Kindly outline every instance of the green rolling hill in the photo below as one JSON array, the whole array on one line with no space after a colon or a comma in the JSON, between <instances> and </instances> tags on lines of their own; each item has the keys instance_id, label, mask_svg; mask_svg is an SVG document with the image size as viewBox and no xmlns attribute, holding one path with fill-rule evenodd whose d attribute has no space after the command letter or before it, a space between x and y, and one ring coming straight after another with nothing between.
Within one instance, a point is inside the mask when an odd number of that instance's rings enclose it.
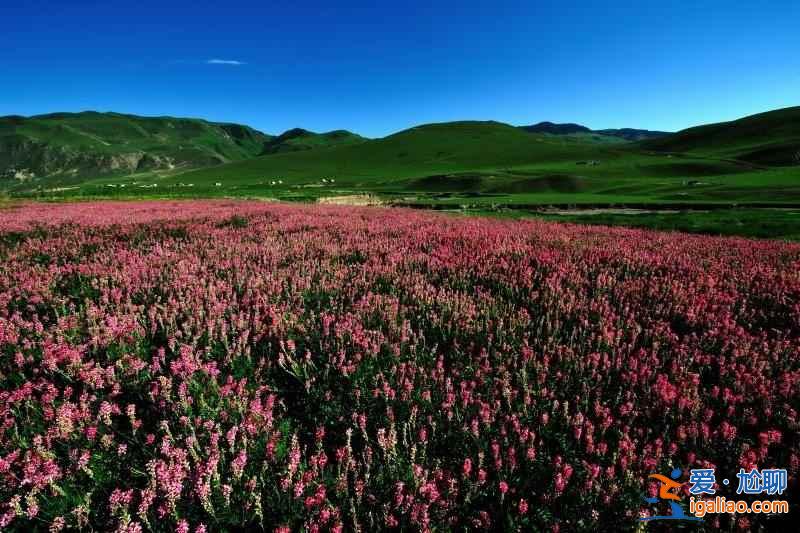
<instances>
[{"instance_id":1,"label":"green rolling hill","mask_svg":"<svg viewBox=\"0 0 800 533\"><path fill-rule=\"evenodd\" d=\"M645 141L639 146L648 150L688 154L711 157L733 159L758 165L769 166L800 166L800 106L766 112L727 122L705 125L686 129L669 136Z\"/></svg>"},{"instance_id":2,"label":"green rolling hill","mask_svg":"<svg viewBox=\"0 0 800 533\"><path fill-rule=\"evenodd\" d=\"M82 178L113 173L130 173L146 171L207 166L253 157L260 154L271 137L249 127L236 124L211 123L203 120L166 117L142 117L113 113L82 112L78 113L59 113L29 117L10 116L0 117L0 175L20 181L40 177Z\"/></svg>"},{"instance_id":3,"label":"green rolling hill","mask_svg":"<svg viewBox=\"0 0 800 533\"><path fill-rule=\"evenodd\" d=\"M108 113L55 114L29 118L0 117L0 187L16 195L165 196L250 196L292 199L307 199L369 192L408 203L517 205L568 204L726 204L760 202L800 204L800 108L787 108L726 123L691 128L674 134L644 130L592 130L576 124L543 123L525 128L492 121L465 121L419 125L379 139L367 139L343 130L320 134L297 128L275 137L244 126L165 117L146 118Z\"/></svg>"},{"instance_id":4,"label":"green rolling hill","mask_svg":"<svg viewBox=\"0 0 800 533\"><path fill-rule=\"evenodd\" d=\"M489 201L552 202L636 202L653 201L676 202L709 199L704 193L716 194L716 200L726 201L731 198L730 187L750 184L742 175L753 170L748 163L688 155L655 153L620 139L598 141L594 133L577 132L565 134L534 133L502 123L466 121L423 125L379 139L349 145L298 152L273 154L185 173L160 182L164 187L184 182L201 190L219 183L223 190L234 188L241 193L254 194L316 196L340 192L371 191L385 194L464 195ZM780 187L784 176L773 177Z\"/></svg>"},{"instance_id":5,"label":"green rolling hill","mask_svg":"<svg viewBox=\"0 0 800 533\"><path fill-rule=\"evenodd\" d=\"M465 121L417 126L383 138L342 146L321 148L309 151L273 154L183 174L172 179L199 185L219 182L252 186L279 179L290 185L312 185L333 179L337 184L363 187L432 190L482 189L484 185L476 176L499 172L505 174L513 169L534 164L571 165L576 168L579 162L600 158L620 158L623 153L605 149L603 145L579 137L532 134L512 126L496 122Z\"/></svg>"},{"instance_id":6,"label":"green rolling hill","mask_svg":"<svg viewBox=\"0 0 800 533\"><path fill-rule=\"evenodd\" d=\"M318 148L354 144L358 144L367 140L366 138L346 130L338 130L322 133L316 133L300 128L295 128L287 131L282 134L271 139L265 144L263 150L259 155L265 155L278 153L308 150Z\"/></svg>"},{"instance_id":7,"label":"green rolling hill","mask_svg":"<svg viewBox=\"0 0 800 533\"><path fill-rule=\"evenodd\" d=\"M80 182L85 179L105 175L123 175L157 171L174 172L194 168L213 166L267 154L363 142L363 137L342 130L320 134L298 129L276 136L266 134L244 125L208 122L204 120L169 117L143 117L114 113L83 112L79 113L58 113L28 117L12 116L0 117L0 178L12 187L42 180L52 184Z\"/></svg>"}]
</instances>

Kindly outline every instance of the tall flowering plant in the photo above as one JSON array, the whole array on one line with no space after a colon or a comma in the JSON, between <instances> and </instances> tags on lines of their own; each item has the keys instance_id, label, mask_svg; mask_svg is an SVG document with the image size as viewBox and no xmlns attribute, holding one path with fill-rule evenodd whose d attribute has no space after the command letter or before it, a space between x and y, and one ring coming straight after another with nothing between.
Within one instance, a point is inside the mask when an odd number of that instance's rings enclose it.
<instances>
[{"instance_id":1,"label":"tall flowering plant","mask_svg":"<svg viewBox=\"0 0 800 533\"><path fill-rule=\"evenodd\" d=\"M407 210L276 205L254 202L198 201L24 205L0 212L0 527L22 530L215 531L247 528L278 531L459 530L623 530L635 527L650 473L678 468L788 468L790 492L798 490L800 383L800 245L546 223L456 218ZM752 516L739 527L781 527L774 517Z\"/></svg>"}]
</instances>

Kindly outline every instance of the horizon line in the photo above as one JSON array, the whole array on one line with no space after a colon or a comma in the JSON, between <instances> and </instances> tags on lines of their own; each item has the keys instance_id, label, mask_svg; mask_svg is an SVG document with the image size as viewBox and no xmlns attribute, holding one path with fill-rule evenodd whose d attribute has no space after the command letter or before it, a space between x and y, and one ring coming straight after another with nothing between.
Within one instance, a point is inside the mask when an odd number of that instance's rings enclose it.
<instances>
[{"instance_id":1,"label":"horizon line","mask_svg":"<svg viewBox=\"0 0 800 533\"><path fill-rule=\"evenodd\" d=\"M91 113L102 114L112 114L145 118L167 118L193 120L198 120L216 124L236 124L246 126L265 134L277 136L293 129L301 129L314 133L327 133L335 131L347 131L371 140L384 138L405 131L423 126L464 122L492 122L518 128L548 123L556 125L575 125L588 128L592 132L599 132L606 130L630 129L671 133L675 133L695 127L711 124L715 124L733 121L743 118L770 112L785 110L800 106L788 106L786 107L773 108L744 115L740 115L732 119L713 122L696 123L674 131L628 125L619 127L608 127L594 128L580 122L568 121L558 122L546 119L535 122L516 124L495 119L471 119L437 120L410 125L379 136L371 137L364 135L346 127L340 127L320 131L299 126L290 127L276 134L268 133L264 129L251 125L251 123L234 120L213 120L209 118L198 116L163 114L143 114L113 110L101 111L94 109L84 109L77 111L52 111L27 115L15 114L0 115L0 119L17 118L31 119L61 114L70 114L74 115Z\"/></svg>"}]
</instances>

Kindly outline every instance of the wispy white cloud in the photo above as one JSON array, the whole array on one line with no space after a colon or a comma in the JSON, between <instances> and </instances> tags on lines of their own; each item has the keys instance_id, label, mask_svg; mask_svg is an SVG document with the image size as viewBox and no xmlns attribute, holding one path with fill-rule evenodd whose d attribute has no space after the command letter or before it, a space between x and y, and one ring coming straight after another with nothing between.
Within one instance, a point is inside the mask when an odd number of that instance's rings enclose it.
<instances>
[{"instance_id":1,"label":"wispy white cloud","mask_svg":"<svg viewBox=\"0 0 800 533\"><path fill-rule=\"evenodd\" d=\"M205 62L211 65L224 65L239 66L246 65L246 63L242 61L235 60L217 59L210 59Z\"/></svg>"}]
</instances>

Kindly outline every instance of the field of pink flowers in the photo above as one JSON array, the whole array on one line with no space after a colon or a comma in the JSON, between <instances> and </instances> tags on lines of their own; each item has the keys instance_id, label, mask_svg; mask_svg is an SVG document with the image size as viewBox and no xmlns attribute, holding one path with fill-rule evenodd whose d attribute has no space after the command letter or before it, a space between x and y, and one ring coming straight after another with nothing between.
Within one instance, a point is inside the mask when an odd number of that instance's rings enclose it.
<instances>
[{"instance_id":1,"label":"field of pink flowers","mask_svg":"<svg viewBox=\"0 0 800 533\"><path fill-rule=\"evenodd\" d=\"M394 209L281 205L252 202L200 201L30 205L0 210L0 525L10 529L210 532L243 528L268 531L631 530L646 511L641 497L656 490L646 475L711 465L732 476L742 466L789 468L789 500L798 489L800 450L800 245L607 228L467 218ZM773 518L706 519L706 528L778 528Z\"/></svg>"}]
</instances>

